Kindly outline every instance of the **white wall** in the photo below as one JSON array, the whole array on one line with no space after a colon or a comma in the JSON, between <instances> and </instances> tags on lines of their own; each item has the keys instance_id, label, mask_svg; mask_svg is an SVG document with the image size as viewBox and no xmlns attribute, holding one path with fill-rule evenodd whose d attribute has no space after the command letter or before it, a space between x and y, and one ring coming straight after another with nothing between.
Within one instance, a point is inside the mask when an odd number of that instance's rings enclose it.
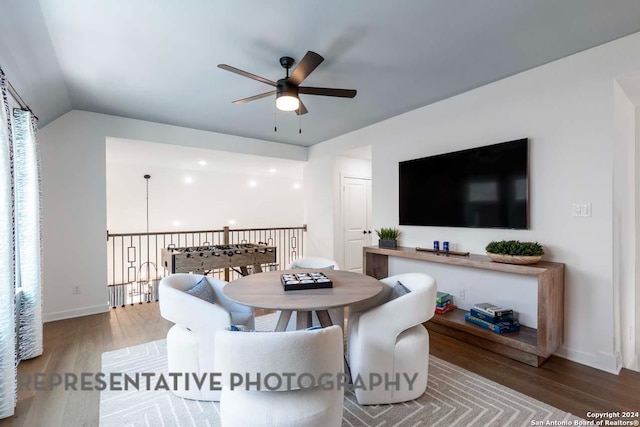
<instances>
[{"instance_id":1,"label":"white wall","mask_svg":"<svg viewBox=\"0 0 640 427\"><path fill-rule=\"evenodd\" d=\"M44 270L43 281L44 317L45 321L107 311L106 230L106 167L105 142L107 137L132 139L305 161L307 154L307 148L142 121L81 111L71 111L40 130L39 137L42 160L44 230L43 257ZM82 294L71 295L71 285L80 285Z\"/></svg>"},{"instance_id":2,"label":"white wall","mask_svg":"<svg viewBox=\"0 0 640 427\"><path fill-rule=\"evenodd\" d=\"M499 239L537 240L545 246L548 259L566 263L565 316L565 339L558 355L611 372L618 370L614 349L613 278L612 244L613 240L613 141L614 137L613 82L616 75L640 70L640 33L545 65L443 101L415 110L320 144L310 149L308 170L317 170L318 165L327 163L331 156L358 145L372 144L373 194L374 226L398 226L398 162L411 159L526 137L530 138L531 200L531 230L518 231L428 227L401 227L404 234L401 244L409 246L427 245L434 240L449 240L462 249L481 254L489 241ZM576 219L570 215L572 202L592 203L593 217ZM321 183L311 181L319 174L309 174L304 176L306 189L313 188L323 200L328 198ZM313 228L309 232L309 239L323 238L334 230ZM464 283L469 287L482 286L482 283ZM498 299L499 295L492 293L486 299ZM454 281L443 278L453 287Z\"/></svg>"}]
</instances>

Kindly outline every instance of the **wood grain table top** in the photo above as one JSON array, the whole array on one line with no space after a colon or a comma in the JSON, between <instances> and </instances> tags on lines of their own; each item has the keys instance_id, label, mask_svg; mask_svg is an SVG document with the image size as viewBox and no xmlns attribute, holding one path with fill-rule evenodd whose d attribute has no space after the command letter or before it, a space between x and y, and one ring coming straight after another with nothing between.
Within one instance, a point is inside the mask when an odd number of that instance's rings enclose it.
<instances>
[{"instance_id":1,"label":"wood grain table top","mask_svg":"<svg viewBox=\"0 0 640 427\"><path fill-rule=\"evenodd\" d=\"M224 295L233 301L250 307L274 310L311 311L325 310L349 305L375 297L382 291L384 285L376 279L362 274L338 270L321 270L333 283L333 288L290 291L285 291L281 282L281 275L287 273L301 273L317 270L285 270L252 274L233 281L226 285L223 290Z\"/></svg>"}]
</instances>

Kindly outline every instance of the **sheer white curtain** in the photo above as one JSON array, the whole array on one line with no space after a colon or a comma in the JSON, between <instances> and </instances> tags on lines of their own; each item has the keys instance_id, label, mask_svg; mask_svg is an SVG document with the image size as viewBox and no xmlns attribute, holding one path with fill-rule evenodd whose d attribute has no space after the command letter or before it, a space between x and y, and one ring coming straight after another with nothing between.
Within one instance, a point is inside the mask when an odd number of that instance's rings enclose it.
<instances>
[{"instance_id":1,"label":"sheer white curtain","mask_svg":"<svg viewBox=\"0 0 640 427\"><path fill-rule=\"evenodd\" d=\"M6 77L0 68L0 262L0 419L12 415L16 404L16 371L18 361L42 355L41 272L41 204L38 148L36 138L37 121L30 111L14 110L12 115L8 102ZM13 128L10 122L13 116Z\"/></svg>"},{"instance_id":2,"label":"sheer white curtain","mask_svg":"<svg viewBox=\"0 0 640 427\"><path fill-rule=\"evenodd\" d=\"M11 167L12 155L12 140L9 107L6 90L6 80L4 74L0 68L0 88L1 92L0 109L0 419L13 414L16 401L15 392L16 364L16 339L14 298L15 294L14 267L12 181Z\"/></svg>"},{"instance_id":3,"label":"sheer white curtain","mask_svg":"<svg viewBox=\"0 0 640 427\"><path fill-rule=\"evenodd\" d=\"M41 265L41 220L40 163L38 147L36 142L37 122L31 111L13 109L14 180L14 201L15 219L14 223L16 264L15 276L16 286L22 293L20 300L18 333L18 356L21 361L42 354L43 349L42 334Z\"/></svg>"}]
</instances>

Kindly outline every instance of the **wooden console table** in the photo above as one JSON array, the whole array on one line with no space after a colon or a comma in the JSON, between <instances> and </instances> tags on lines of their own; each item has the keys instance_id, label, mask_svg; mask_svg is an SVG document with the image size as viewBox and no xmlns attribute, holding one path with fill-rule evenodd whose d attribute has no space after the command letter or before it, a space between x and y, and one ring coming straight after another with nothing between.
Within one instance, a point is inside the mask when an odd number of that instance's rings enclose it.
<instances>
[{"instance_id":1,"label":"wooden console table","mask_svg":"<svg viewBox=\"0 0 640 427\"><path fill-rule=\"evenodd\" d=\"M417 251L413 248L403 247L392 249L371 246L363 248L364 262L364 270L367 275L380 279L388 276L388 256L466 267L537 277L538 287L537 317L538 323L537 329L521 326L521 331L500 335L464 321L464 311L459 309L441 315L437 313L425 326L430 330L447 335L484 348L536 367L540 366L563 343L564 311L564 264L543 261L532 265L517 265L497 263L483 255L457 256Z\"/></svg>"}]
</instances>

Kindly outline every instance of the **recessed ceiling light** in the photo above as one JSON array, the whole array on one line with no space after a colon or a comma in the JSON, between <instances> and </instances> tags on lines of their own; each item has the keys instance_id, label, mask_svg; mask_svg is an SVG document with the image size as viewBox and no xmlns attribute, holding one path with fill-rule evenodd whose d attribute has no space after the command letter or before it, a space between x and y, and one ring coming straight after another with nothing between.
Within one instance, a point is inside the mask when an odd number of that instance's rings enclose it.
<instances>
[{"instance_id":1,"label":"recessed ceiling light","mask_svg":"<svg viewBox=\"0 0 640 427\"><path fill-rule=\"evenodd\" d=\"M178 220L176 220L172 222L172 225L175 226L180 226L181 224L182 223Z\"/></svg>"},{"instance_id":2,"label":"recessed ceiling light","mask_svg":"<svg viewBox=\"0 0 640 427\"><path fill-rule=\"evenodd\" d=\"M206 166L207 164L208 163L204 160L200 160L199 162L198 160L198 164L202 166Z\"/></svg>"},{"instance_id":3,"label":"recessed ceiling light","mask_svg":"<svg viewBox=\"0 0 640 427\"><path fill-rule=\"evenodd\" d=\"M236 223L236 221L232 219L228 221L229 225L235 225Z\"/></svg>"},{"instance_id":4,"label":"recessed ceiling light","mask_svg":"<svg viewBox=\"0 0 640 427\"><path fill-rule=\"evenodd\" d=\"M270 168L269 171L271 174L274 174L278 171L274 168Z\"/></svg>"},{"instance_id":5,"label":"recessed ceiling light","mask_svg":"<svg viewBox=\"0 0 640 427\"><path fill-rule=\"evenodd\" d=\"M251 187L255 187L257 186L257 182L254 180L250 180L252 181L249 181L248 185Z\"/></svg>"},{"instance_id":6,"label":"recessed ceiling light","mask_svg":"<svg viewBox=\"0 0 640 427\"><path fill-rule=\"evenodd\" d=\"M189 176L188 176L184 178L184 182L187 184L189 184L193 183L193 178Z\"/></svg>"},{"instance_id":7,"label":"recessed ceiling light","mask_svg":"<svg viewBox=\"0 0 640 427\"><path fill-rule=\"evenodd\" d=\"M293 186L294 189L299 189L303 186L299 183L294 183Z\"/></svg>"}]
</instances>

